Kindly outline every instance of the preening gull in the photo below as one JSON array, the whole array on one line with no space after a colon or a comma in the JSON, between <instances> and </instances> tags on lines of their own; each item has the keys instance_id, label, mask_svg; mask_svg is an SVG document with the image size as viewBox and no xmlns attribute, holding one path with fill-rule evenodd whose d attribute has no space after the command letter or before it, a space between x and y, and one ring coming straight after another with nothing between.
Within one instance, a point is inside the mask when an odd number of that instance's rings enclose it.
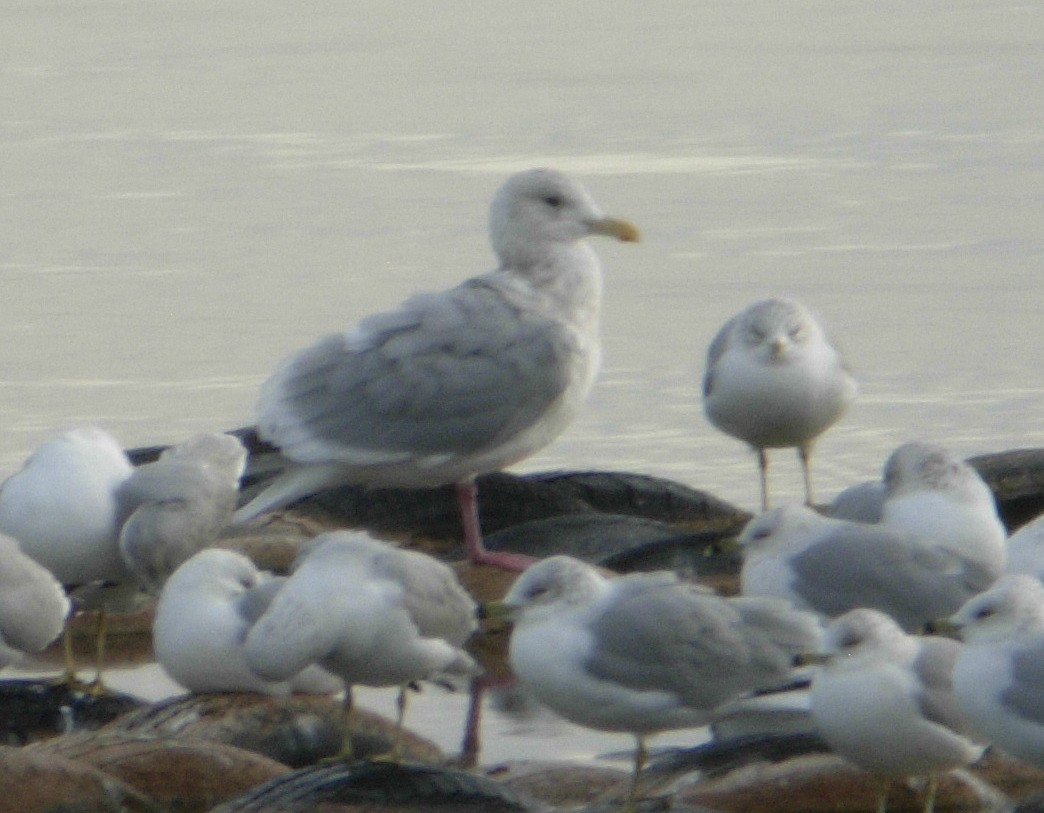
<instances>
[{"instance_id":1,"label":"preening gull","mask_svg":"<svg viewBox=\"0 0 1044 813\"><path fill-rule=\"evenodd\" d=\"M533 565L518 578L499 605L516 619L509 650L510 665L521 684L545 705L571 721L594 729L632 733L637 740L629 806L637 799L640 774L646 758L645 737L664 730L701 726L708 722L715 707L750 690L776 684L790 675L794 655L818 646L820 629L817 619L775 600L723 599L712 592L681 581L672 573L640 573L609 580L589 565L567 556L552 556Z\"/></svg>"},{"instance_id":2,"label":"preening gull","mask_svg":"<svg viewBox=\"0 0 1044 813\"><path fill-rule=\"evenodd\" d=\"M1004 573L1007 553L1006 530L998 515L994 495L975 469L944 447L934 444L914 442L904 444L895 450L886 462L883 476L885 499L882 508L882 524L930 540L979 565L995 578Z\"/></svg>"},{"instance_id":3,"label":"preening gull","mask_svg":"<svg viewBox=\"0 0 1044 813\"><path fill-rule=\"evenodd\" d=\"M405 688L411 681L467 678L478 673L478 666L462 647L477 626L476 605L448 566L420 552L397 549L358 532L322 533L303 548L289 578L245 638L246 660L253 671L269 680L285 680L308 665L316 663L344 680L346 712L351 708L351 685L400 686L399 730L405 710ZM351 747L346 728L343 754L350 755Z\"/></svg>"},{"instance_id":4,"label":"preening gull","mask_svg":"<svg viewBox=\"0 0 1044 813\"><path fill-rule=\"evenodd\" d=\"M123 605L136 594L128 568L120 555L117 538L125 513L116 495L120 486L132 473L133 466L115 439L99 427L83 427L67 431L42 443L29 457L21 470L10 476L0 489L0 531L16 539L25 553L49 570L66 588L83 586L75 595L79 603L87 602L100 605L99 626L96 640L98 674L96 685L100 686L104 652L106 607ZM76 680L70 647L66 647L66 679ZM113 584L121 587L100 589L101 584Z\"/></svg>"},{"instance_id":5,"label":"preening gull","mask_svg":"<svg viewBox=\"0 0 1044 813\"><path fill-rule=\"evenodd\" d=\"M766 448L796 447L802 464L807 505L814 504L810 460L814 441L840 418L857 395L858 387L840 354L810 311L795 300L777 298L756 302L726 322L710 343L703 385L704 407L708 419L719 429L751 445L758 454L762 511L769 507Z\"/></svg>"},{"instance_id":6,"label":"preening gull","mask_svg":"<svg viewBox=\"0 0 1044 813\"><path fill-rule=\"evenodd\" d=\"M804 505L782 505L752 519L739 537L744 559L740 580L742 595L781 597L798 606L833 618L858 607L870 607L887 613L909 632L921 630L925 624L952 613L970 597L990 586L995 577L978 562L961 556L936 543L879 525L870 525L824 517Z\"/></svg>"},{"instance_id":7,"label":"preening gull","mask_svg":"<svg viewBox=\"0 0 1044 813\"><path fill-rule=\"evenodd\" d=\"M222 692L247 691L268 694L287 694L293 691L309 693L333 693L342 687L339 679L315 666L308 666L280 681L266 681L250 670L244 654L244 641L251 627L263 613L286 579L275 577L259 569L244 555L231 550L211 548L199 552L180 565L166 581L157 603L153 626L153 647L157 661L169 676L192 692Z\"/></svg>"},{"instance_id":8,"label":"preening gull","mask_svg":"<svg viewBox=\"0 0 1044 813\"><path fill-rule=\"evenodd\" d=\"M810 695L813 720L832 750L874 775L878 813L885 813L889 783L894 776L929 776L924 805L925 813L933 810L938 773L969 764L980 758L985 746L974 738L967 718L960 712L954 692L952 673L962 645L950 639L907 635L888 615L866 608L853 610L834 620L826 629L823 649L817 660L823 664L813 675Z\"/></svg>"},{"instance_id":9,"label":"preening gull","mask_svg":"<svg viewBox=\"0 0 1044 813\"><path fill-rule=\"evenodd\" d=\"M120 553L139 587L150 593L158 593L167 577L182 563L198 551L213 544L231 520L237 502L239 482L246 462L246 450L237 438L226 434L201 434L165 450L157 461L139 466L120 486L117 496L125 506L133 506L133 511L122 527L119 538Z\"/></svg>"},{"instance_id":10,"label":"preening gull","mask_svg":"<svg viewBox=\"0 0 1044 813\"><path fill-rule=\"evenodd\" d=\"M44 649L61 634L71 605L61 585L48 570L23 553L15 539L0 534L0 668L18 660L22 653L35 653Z\"/></svg>"},{"instance_id":11,"label":"preening gull","mask_svg":"<svg viewBox=\"0 0 1044 813\"><path fill-rule=\"evenodd\" d=\"M602 279L598 258L583 239L596 234L636 242L639 233L630 223L605 216L582 186L554 169L535 169L512 175L496 194L490 209L490 236L500 267L445 292L417 294L394 310L369 317L352 330L330 336L284 360L260 391L259 435L277 447L290 465L262 493L236 513L238 523L325 488L351 483L379 487L429 487L455 483L469 559L520 571L532 561L529 557L485 551L481 539L473 478L514 464L545 446L569 424L592 386L600 361L599 327Z\"/></svg>"},{"instance_id":12,"label":"preening gull","mask_svg":"<svg viewBox=\"0 0 1044 813\"><path fill-rule=\"evenodd\" d=\"M79 585L95 581L124 582L129 574L118 550L117 539L122 518L116 494L119 487L132 473L133 466L115 439L100 428L85 427L67 431L41 444L29 457L21 470L12 475L0 488L0 530L18 540L24 552L48 569L63 585Z\"/></svg>"},{"instance_id":13,"label":"preening gull","mask_svg":"<svg viewBox=\"0 0 1044 813\"><path fill-rule=\"evenodd\" d=\"M1044 587L1036 577L1018 574L1004 576L989 590L967 602L950 620L959 629L965 645L955 667L954 684L959 704L978 732L1015 757L1044 767Z\"/></svg>"}]
</instances>

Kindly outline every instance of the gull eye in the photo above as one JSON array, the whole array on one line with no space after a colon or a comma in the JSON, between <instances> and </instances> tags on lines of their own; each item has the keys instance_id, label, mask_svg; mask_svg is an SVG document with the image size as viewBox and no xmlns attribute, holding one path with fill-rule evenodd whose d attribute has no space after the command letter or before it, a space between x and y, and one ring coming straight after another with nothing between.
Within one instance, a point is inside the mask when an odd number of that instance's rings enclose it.
<instances>
[{"instance_id":1,"label":"gull eye","mask_svg":"<svg viewBox=\"0 0 1044 813\"><path fill-rule=\"evenodd\" d=\"M561 207L563 203L563 199L557 195L552 194L544 197L543 201L549 206L556 209Z\"/></svg>"},{"instance_id":2,"label":"gull eye","mask_svg":"<svg viewBox=\"0 0 1044 813\"><path fill-rule=\"evenodd\" d=\"M989 607L981 607L974 613L973 618L978 621L986 620L994 614L993 608Z\"/></svg>"}]
</instances>

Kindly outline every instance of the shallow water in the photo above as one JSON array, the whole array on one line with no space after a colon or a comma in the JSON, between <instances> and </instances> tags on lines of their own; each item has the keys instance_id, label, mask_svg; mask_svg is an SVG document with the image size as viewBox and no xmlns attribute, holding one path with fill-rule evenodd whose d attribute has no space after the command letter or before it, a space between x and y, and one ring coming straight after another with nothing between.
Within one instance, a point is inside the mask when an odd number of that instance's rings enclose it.
<instances>
[{"instance_id":1,"label":"shallow water","mask_svg":"<svg viewBox=\"0 0 1044 813\"><path fill-rule=\"evenodd\" d=\"M1038 3L943 2L855 4L810 0L602 5L600 10L548 2L479 6L457 0L408 11L396 3L234 3L59 2L0 5L0 168L0 470L12 471L38 442L63 427L100 422L130 448L250 423L256 388L281 356L421 288L443 288L492 265L484 228L488 199L507 173L533 165L555 165L581 176L607 211L635 220L646 238L638 246L596 243L606 267L605 367L584 413L556 443L518 468L615 468L669 476L751 508L758 498L753 455L704 420L698 399L705 349L721 322L756 298L787 293L814 307L837 336L862 384L861 399L819 445L814 469L821 496L876 474L889 450L914 436L938 440L964 455L1044 444L1043 238L1044 10ZM566 756L629 747L626 737L609 738L488 714L484 758L526 753ZM456 699L447 718L429 690L410 717L450 749L458 742ZM777 452L771 481L776 498L800 498L800 476L791 452ZM170 690L152 670L128 675L129 687L158 697ZM390 692L373 697L391 711Z\"/></svg>"}]
</instances>

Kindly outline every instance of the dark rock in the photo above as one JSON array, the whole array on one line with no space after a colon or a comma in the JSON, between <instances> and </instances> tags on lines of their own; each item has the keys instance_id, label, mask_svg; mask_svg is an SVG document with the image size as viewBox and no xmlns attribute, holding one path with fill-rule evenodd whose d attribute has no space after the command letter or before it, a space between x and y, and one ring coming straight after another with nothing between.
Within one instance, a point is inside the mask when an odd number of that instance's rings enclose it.
<instances>
[{"instance_id":1,"label":"dark rock","mask_svg":"<svg viewBox=\"0 0 1044 813\"><path fill-rule=\"evenodd\" d=\"M10 744L20 744L72 730L94 730L125 713L145 705L144 701L131 696L107 691L97 694L83 688L46 680L16 679L0 681L0 728L4 741Z\"/></svg>"},{"instance_id":2,"label":"dark rock","mask_svg":"<svg viewBox=\"0 0 1044 813\"><path fill-rule=\"evenodd\" d=\"M1044 449L1021 449L983 455L971 458L966 461L976 469L993 491L997 500L999 513L1011 533L1044 512Z\"/></svg>"}]
</instances>

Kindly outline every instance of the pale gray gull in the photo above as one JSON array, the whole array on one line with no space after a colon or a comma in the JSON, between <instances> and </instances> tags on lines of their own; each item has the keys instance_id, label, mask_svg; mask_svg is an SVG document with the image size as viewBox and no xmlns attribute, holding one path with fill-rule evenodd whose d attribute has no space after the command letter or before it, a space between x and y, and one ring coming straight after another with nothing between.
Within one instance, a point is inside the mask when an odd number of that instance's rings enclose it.
<instances>
[{"instance_id":1,"label":"pale gray gull","mask_svg":"<svg viewBox=\"0 0 1044 813\"><path fill-rule=\"evenodd\" d=\"M245 651L249 667L267 680L284 680L311 664L318 664L342 679L345 685L345 714L351 709L351 685L400 686L398 731L405 715L406 685L419 680L460 680L479 673L475 661L461 648L477 626L476 605L448 566L420 552L399 549L373 539L363 533L339 531L319 535L302 548L290 577L246 636ZM348 757L352 750L346 724L343 754Z\"/></svg>"},{"instance_id":2,"label":"pale gray gull","mask_svg":"<svg viewBox=\"0 0 1044 813\"><path fill-rule=\"evenodd\" d=\"M341 680L315 666L307 666L279 681L267 681L249 669L244 652L244 642L252 626L263 613L286 580L260 570L246 556L231 550L211 548L197 553L180 565L166 581L156 606L153 628L153 648L157 662L172 679L191 692L254 692L277 695L293 692L328 693L340 691Z\"/></svg>"},{"instance_id":3,"label":"pale gray gull","mask_svg":"<svg viewBox=\"0 0 1044 813\"><path fill-rule=\"evenodd\" d=\"M638 795L640 774L647 756L645 737L664 730L702 726L709 722L715 707L753 689L774 685L790 676L794 656L819 645L820 625L815 617L773 600L725 599L708 590L680 581L672 572L644 573L609 579L589 565L567 556L555 556L539 561L519 576L502 601L491 606L516 618L509 646L509 662L520 683L541 702L570 721L595 729L631 733L637 739L629 803L632 807Z\"/></svg>"},{"instance_id":4,"label":"pale gray gull","mask_svg":"<svg viewBox=\"0 0 1044 813\"><path fill-rule=\"evenodd\" d=\"M1008 538L1008 559L1006 567L1008 573L1020 573L1034 576L1039 579L1044 579L1044 513L1020 528Z\"/></svg>"},{"instance_id":5,"label":"pale gray gull","mask_svg":"<svg viewBox=\"0 0 1044 813\"><path fill-rule=\"evenodd\" d=\"M963 557L934 542L885 527L828 518L801 504L782 505L751 519L739 537L744 559L740 578L742 595L778 597L831 618L862 606L883 611L894 618L904 630L916 632L929 622L952 613L969 598L990 586L995 577L977 561Z\"/></svg>"},{"instance_id":6,"label":"pale gray gull","mask_svg":"<svg viewBox=\"0 0 1044 813\"><path fill-rule=\"evenodd\" d=\"M483 549L473 478L512 465L546 446L570 423L590 390L600 363L601 266L584 238L599 234L636 242L639 233L631 223L605 216L582 186L554 169L534 169L511 176L495 195L490 210L490 236L500 267L444 292L416 294L394 310L364 319L356 328L328 337L284 360L260 391L258 434L279 449L290 465L259 495L236 513L239 523L325 488L351 483L377 487L432 487L454 483L470 560L520 570L533 561L527 557Z\"/></svg>"},{"instance_id":7,"label":"pale gray gull","mask_svg":"<svg viewBox=\"0 0 1044 813\"><path fill-rule=\"evenodd\" d=\"M41 652L62 633L70 607L70 603L61 585L47 569L22 552L17 541L0 533L0 668L20 660L22 654Z\"/></svg>"},{"instance_id":8,"label":"pale gray gull","mask_svg":"<svg viewBox=\"0 0 1044 813\"><path fill-rule=\"evenodd\" d=\"M1013 756L1044 767L1044 587L1035 577L1018 574L1004 576L989 590L967 602L950 620L959 629L965 645L956 665L954 681L958 702L977 730L995 744Z\"/></svg>"},{"instance_id":9,"label":"pale gray gull","mask_svg":"<svg viewBox=\"0 0 1044 813\"><path fill-rule=\"evenodd\" d=\"M158 460L140 466L120 486L118 496L124 505L133 507L133 511L123 525L119 537L120 552L140 588L153 594L158 593L167 577L183 562L200 550L214 544L231 521L238 497L239 481L244 469L247 453L241 442L229 434L202 434L164 450Z\"/></svg>"},{"instance_id":10,"label":"pale gray gull","mask_svg":"<svg viewBox=\"0 0 1044 813\"><path fill-rule=\"evenodd\" d=\"M797 301L777 298L756 302L726 322L709 345L703 387L705 415L718 429L749 444L758 454L762 511L769 507L766 448L796 447L801 461L807 504L814 504L810 462L814 441L840 419L856 396L859 388L839 352L811 312Z\"/></svg>"},{"instance_id":11,"label":"pale gray gull","mask_svg":"<svg viewBox=\"0 0 1044 813\"><path fill-rule=\"evenodd\" d=\"M889 785L894 777L928 776L924 813L933 811L938 773L971 764L980 757L986 745L973 734L968 720L958 707L953 684L954 667L962 646L952 639L908 635L888 616L873 609L852 610L833 621L826 629L823 650L812 658L822 664L813 675L810 695L812 713L817 729L833 751L870 773L874 778L878 813L885 813Z\"/></svg>"},{"instance_id":12,"label":"pale gray gull","mask_svg":"<svg viewBox=\"0 0 1044 813\"><path fill-rule=\"evenodd\" d=\"M999 517L993 494L976 470L947 449L936 444L913 442L898 447L887 460L884 469L885 499L882 508L882 524L930 540L966 559L977 563L996 578L1004 572L1007 554L1006 529Z\"/></svg>"}]
</instances>

